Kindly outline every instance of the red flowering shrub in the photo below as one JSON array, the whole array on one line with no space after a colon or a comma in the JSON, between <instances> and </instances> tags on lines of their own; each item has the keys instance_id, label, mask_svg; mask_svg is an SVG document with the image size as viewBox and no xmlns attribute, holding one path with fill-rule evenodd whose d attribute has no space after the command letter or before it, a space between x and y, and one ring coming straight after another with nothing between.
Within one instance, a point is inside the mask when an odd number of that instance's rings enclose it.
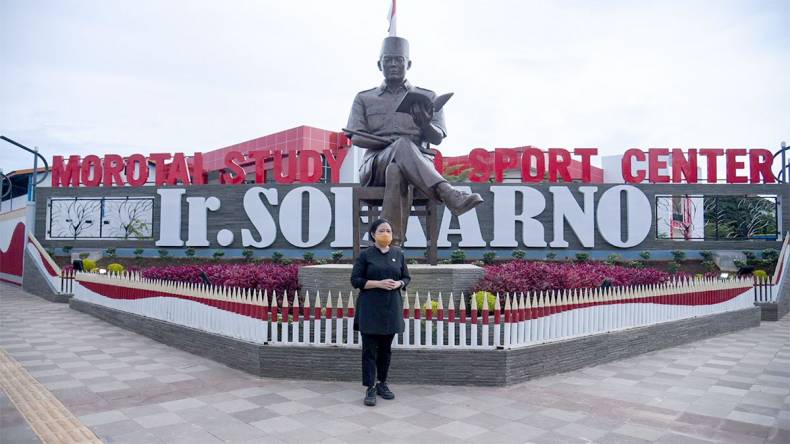
<instances>
[{"instance_id":1,"label":"red flowering shrub","mask_svg":"<svg viewBox=\"0 0 790 444\"><path fill-rule=\"evenodd\" d=\"M577 263L531 262L520 260L515 260L507 263L485 266L485 276L472 287L472 291L488 291L493 293L520 292L600 287L607 280L611 286L624 286L658 284L669 281L673 275L660 270L648 268L631 268L594 262Z\"/></svg>"},{"instance_id":2,"label":"red flowering shrub","mask_svg":"<svg viewBox=\"0 0 790 444\"><path fill-rule=\"evenodd\" d=\"M200 276L201 271L205 272L212 285L257 289L281 292L286 291L290 294L299 289L298 278L298 265L280 265L268 263L264 264L231 264L193 265L144 268L140 273L144 278L193 283L202 283Z\"/></svg>"}]
</instances>

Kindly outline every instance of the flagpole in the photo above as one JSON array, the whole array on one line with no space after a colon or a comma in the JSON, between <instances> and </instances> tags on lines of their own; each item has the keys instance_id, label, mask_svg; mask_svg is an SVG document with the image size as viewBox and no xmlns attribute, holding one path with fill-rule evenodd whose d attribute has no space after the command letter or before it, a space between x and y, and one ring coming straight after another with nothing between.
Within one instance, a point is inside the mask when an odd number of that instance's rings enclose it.
<instances>
[{"instance_id":1,"label":"flagpole","mask_svg":"<svg viewBox=\"0 0 790 444\"><path fill-rule=\"evenodd\" d=\"M391 3L388 15L389 25L388 33L389 31L389 36L393 37L397 35L397 31L396 8L396 0L391 0Z\"/></svg>"}]
</instances>

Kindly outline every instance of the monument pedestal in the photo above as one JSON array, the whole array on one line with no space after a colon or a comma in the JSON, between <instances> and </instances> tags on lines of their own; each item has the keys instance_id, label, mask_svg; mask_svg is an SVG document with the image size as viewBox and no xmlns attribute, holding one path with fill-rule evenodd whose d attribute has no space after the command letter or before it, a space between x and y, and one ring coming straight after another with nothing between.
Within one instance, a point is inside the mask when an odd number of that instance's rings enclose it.
<instances>
[{"instance_id":1,"label":"monument pedestal","mask_svg":"<svg viewBox=\"0 0 790 444\"><path fill-rule=\"evenodd\" d=\"M408 265L411 281L407 288L411 304L416 293L419 292L421 302L424 303L429 290L434 301L441 291L446 309L450 293L452 292L457 309L462 291L469 296L469 289L480 279L484 276L484 269L475 265L465 264L430 265L422 264ZM320 290L323 302L330 290L335 298L339 290L345 295L353 289L350 282L352 264L327 264L301 267L299 273L300 292L309 291L312 305L316 292Z\"/></svg>"}]
</instances>

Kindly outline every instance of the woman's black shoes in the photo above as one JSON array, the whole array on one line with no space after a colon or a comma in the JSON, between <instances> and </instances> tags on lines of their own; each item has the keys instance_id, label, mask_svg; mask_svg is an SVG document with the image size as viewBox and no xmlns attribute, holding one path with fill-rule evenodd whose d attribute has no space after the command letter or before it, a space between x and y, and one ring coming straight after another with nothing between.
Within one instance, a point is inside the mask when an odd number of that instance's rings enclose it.
<instances>
[{"instance_id":1,"label":"woman's black shoes","mask_svg":"<svg viewBox=\"0 0 790 444\"><path fill-rule=\"evenodd\" d=\"M367 406L376 406L376 397L377 395L387 400L391 400L395 398L394 394L388 387L386 383L380 382L374 386L368 387L366 393L364 400L364 404Z\"/></svg>"},{"instance_id":2,"label":"woman's black shoes","mask_svg":"<svg viewBox=\"0 0 790 444\"><path fill-rule=\"evenodd\" d=\"M393 392L391 392L386 383L382 382L379 382L376 386L376 390L378 394L378 395L387 400L391 400L395 398L395 396Z\"/></svg>"},{"instance_id":3,"label":"woman's black shoes","mask_svg":"<svg viewBox=\"0 0 790 444\"><path fill-rule=\"evenodd\" d=\"M377 386L372 386L367 388L366 395L364 399L364 404L367 406L375 406L376 402Z\"/></svg>"}]
</instances>

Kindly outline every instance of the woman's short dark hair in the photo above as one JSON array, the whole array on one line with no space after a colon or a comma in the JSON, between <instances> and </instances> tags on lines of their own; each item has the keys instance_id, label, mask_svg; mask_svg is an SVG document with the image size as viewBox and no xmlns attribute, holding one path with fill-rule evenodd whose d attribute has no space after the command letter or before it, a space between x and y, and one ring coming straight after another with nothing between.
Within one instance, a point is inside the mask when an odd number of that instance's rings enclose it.
<instances>
[{"instance_id":1,"label":"woman's short dark hair","mask_svg":"<svg viewBox=\"0 0 790 444\"><path fill-rule=\"evenodd\" d=\"M373 239L374 235L377 230L379 226L385 223L390 224L388 220L383 218L379 218L371 223L368 232L369 236L371 240Z\"/></svg>"}]
</instances>

